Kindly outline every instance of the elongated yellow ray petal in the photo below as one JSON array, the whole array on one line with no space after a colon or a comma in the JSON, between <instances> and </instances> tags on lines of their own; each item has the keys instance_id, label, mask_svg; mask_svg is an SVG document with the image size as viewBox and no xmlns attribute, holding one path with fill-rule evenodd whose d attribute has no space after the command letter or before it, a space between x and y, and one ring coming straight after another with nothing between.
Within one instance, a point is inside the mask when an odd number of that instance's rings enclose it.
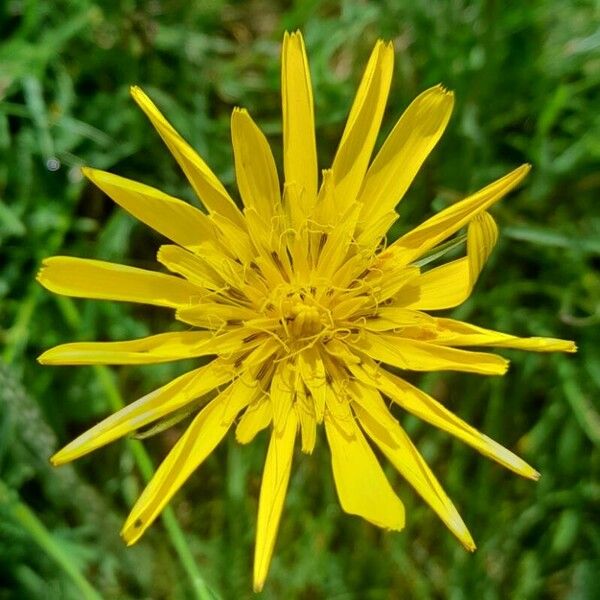
<instances>
[{"instance_id":1,"label":"elongated yellow ray petal","mask_svg":"<svg viewBox=\"0 0 600 600\"><path fill-rule=\"evenodd\" d=\"M219 231L219 237L223 248L228 247L233 254L234 258L243 263L249 264L254 257L254 253L250 237L247 232L247 220L245 219L243 225L239 225L221 214L216 213L210 216Z\"/></svg>"},{"instance_id":2,"label":"elongated yellow ray petal","mask_svg":"<svg viewBox=\"0 0 600 600\"><path fill-rule=\"evenodd\" d=\"M298 355L298 367L300 375L306 387L310 392L312 400L315 405L315 414L318 423L322 423L326 401L327 388L326 377L327 375L324 364L319 352L316 348L311 347L306 349Z\"/></svg>"},{"instance_id":3,"label":"elongated yellow ray petal","mask_svg":"<svg viewBox=\"0 0 600 600\"><path fill-rule=\"evenodd\" d=\"M279 181L275 162L270 147L266 138L245 109L234 109L231 118L231 132L234 154L237 185L244 204L248 208L254 208L257 212L269 225L272 217L279 207L281 198Z\"/></svg>"},{"instance_id":4,"label":"elongated yellow ray petal","mask_svg":"<svg viewBox=\"0 0 600 600\"><path fill-rule=\"evenodd\" d=\"M371 357L402 369L419 371L450 370L477 373L487 375L501 375L506 372L508 365L508 360L493 354L460 350L436 345L418 340L409 339L389 334L374 333L366 331L361 339L353 345Z\"/></svg>"},{"instance_id":5,"label":"elongated yellow ray petal","mask_svg":"<svg viewBox=\"0 0 600 600\"><path fill-rule=\"evenodd\" d=\"M211 212L215 212L228 218L238 225L243 227L243 216L219 180L197 153L177 132L160 112L155 105L139 87L133 86L130 91L133 98L149 119L179 164L200 199Z\"/></svg>"},{"instance_id":6,"label":"elongated yellow ray petal","mask_svg":"<svg viewBox=\"0 0 600 600\"><path fill-rule=\"evenodd\" d=\"M325 414L325 429L331 453L332 466L335 484L341 507L345 512L359 516L380 527L393 530L401 530L405 523L404 507L392 489L375 456L361 432L353 420L345 426L352 428L352 435L348 436L331 415Z\"/></svg>"},{"instance_id":7,"label":"elongated yellow ray petal","mask_svg":"<svg viewBox=\"0 0 600 600\"><path fill-rule=\"evenodd\" d=\"M283 197L283 209L285 217L285 224L293 230L296 243L290 246L294 262L295 271L297 270L298 277L302 277L302 281L307 280L309 271L308 264L310 259L309 252L309 242L307 230L310 208L304 200L306 193L302 187L295 182L286 182L284 186Z\"/></svg>"},{"instance_id":8,"label":"elongated yellow ray petal","mask_svg":"<svg viewBox=\"0 0 600 600\"><path fill-rule=\"evenodd\" d=\"M344 263L350 246L354 239L353 236L360 209L359 203L352 203L342 218L328 234L322 234L326 239L318 258L318 263L315 273L318 277L322 277L324 281L329 282L333 276Z\"/></svg>"},{"instance_id":9,"label":"elongated yellow ray petal","mask_svg":"<svg viewBox=\"0 0 600 600\"><path fill-rule=\"evenodd\" d=\"M133 216L176 243L186 247L214 239L213 226L207 216L191 205L149 186L103 171L84 167L81 172L93 183Z\"/></svg>"},{"instance_id":10,"label":"elongated yellow ray petal","mask_svg":"<svg viewBox=\"0 0 600 600\"><path fill-rule=\"evenodd\" d=\"M485 211L478 214L469 224L467 234L467 254L469 269L470 287L473 287L493 249L497 243L498 235L498 228L493 218L488 212Z\"/></svg>"},{"instance_id":11,"label":"elongated yellow ray petal","mask_svg":"<svg viewBox=\"0 0 600 600\"><path fill-rule=\"evenodd\" d=\"M443 318L435 319L436 327L433 331L435 344L453 346L490 346L519 349L540 352L576 352L576 346L574 342L560 339L541 337L533 337L523 338L483 328L464 322Z\"/></svg>"},{"instance_id":12,"label":"elongated yellow ray petal","mask_svg":"<svg viewBox=\"0 0 600 600\"><path fill-rule=\"evenodd\" d=\"M387 230L387 223L383 222L380 227L375 227L383 216L392 211L404 195L421 166L442 135L450 118L454 102L453 94L445 90L440 84L423 92L413 101L400 118L372 163L367 173L358 199L362 203L361 228L366 234L379 239Z\"/></svg>"},{"instance_id":13,"label":"elongated yellow ray petal","mask_svg":"<svg viewBox=\"0 0 600 600\"><path fill-rule=\"evenodd\" d=\"M409 309L392 306L386 306L378 308L376 317L371 318L367 318L360 324L366 329L372 331L386 331L409 327L418 327L422 329L433 329L435 326L435 318L430 316L425 313Z\"/></svg>"},{"instance_id":14,"label":"elongated yellow ray petal","mask_svg":"<svg viewBox=\"0 0 600 600\"><path fill-rule=\"evenodd\" d=\"M357 228L356 236L358 245L370 252L375 252L382 242L382 239L398 219L399 215L395 210L391 210L381 215L377 220L370 222L368 218L362 219Z\"/></svg>"},{"instance_id":15,"label":"elongated yellow ray petal","mask_svg":"<svg viewBox=\"0 0 600 600\"><path fill-rule=\"evenodd\" d=\"M308 61L301 32L290 33L285 32L282 49L282 74L281 72L284 155L284 170L286 183L296 182L306 191L303 197L308 206L313 207L316 200L318 174L312 88Z\"/></svg>"},{"instance_id":16,"label":"elongated yellow ray petal","mask_svg":"<svg viewBox=\"0 0 600 600\"><path fill-rule=\"evenodd\" d=\"M135 430L140 429L209 392L218 386L231 380L236 372L229 366L218 359L209 364L180 376L164 386L153 391L108 417L75 439L50 458L53 465L60 465L80 457Z\"/></svg>"},{"instance_id":17,"label":"elongated yellow ray petal","mask_svg":"<svg viewBox=\"0 0 600 600\"><path fill-rule=\"evenodd\" d=\"M134 506L123 527L121 534L128 545L134 544L160 513L164 507L196 468L198 468L224 437L238 412L244 408L252 398L255 390L248 387L242 380L238 380L208 404L195 418L161 464Z\"/></svg>"},{"instance_id":18,"label":"elongated yellow ray petal","mask_svg":"<svg viewBox=\"0 0 600 600\"><path fill-rule=\"evenodd\" d=\"M260 339L244 341L248 333L240 328L218 335L208 331L172 332L154 335L138 339L118 342L78 342L59 345L44 352L37 360L42 364L47 365L152 364L217 354L229 355L234 352L252 348L260 343Z\"/></svg>"},{"instance_id":19,"label":"elongated yellow ray petal","mask_svg":"<svg viewBox=\"0 0 600 600\"><path fill-rule=\"evenodd\" d=\"M497 240L498 235L497 226L489 213L481 212L469 223L467 239L467 256L426 272L412 282L417 289L418 298L405 306L423 310L445 309L459 305L469 297L479 275Z\"/></svg>"},{"instance_id":20,"label":"elongated yellow ray petal","mask_svg":"<svg viewBox=\"0 0 600 600\"><path fill-rule=\"evenodd\" d=\"M36 279L49 290L59 294L82 298L110 300L141 303L174 308L190 305L203 291L182 278L128 266L96 260L62 256L56 256L45 259Z\"/></svg>"},{"instance_id":21,"label":"elongated yellow ray petal","mask_svg":"<svg viewBox=\"0 0 600 600\"><path fill-rule=\"evenodd\" d=\"M239 443L244 444L251 442L258 433L269 426L272 420L273 412L273 407L269 398L266 395L251 404L245 411L240 419L236 428L236 439Z\"/></svg>"},{"instance_id":22,"label":"elongated yellow ray petal","mask_svg":"<svg viewBox=\"0 0 600 600\"><path fill-rule=\"evenodd\" d=\"M172 272L181 275L200 288L206 287L215 290L223 288L228 284L237 287L243 285L243 279L239 265L227 257L204 247L200 248L194 248L193 252L181 247L173 245L161 245L157 254L157 260ZM198 300L193 305L204 299L207 294L202 294Z\"/></svg>"},{"instance_id":23,"label":"elongated yellow ray petal","mask_svg":"<svg viewBox=\"0 0 600 600\"><path fill-rule=\"evenodd\" d=\"M154 335L134 340L115 342L77 342L58 345L46 351L38 358L38 362L45 365L125 364L143 364L165 362L195 356L194 350L203 349L210 340L214 338L213 332L201 331L192 332L172 332Z\"/></svg>"},{"instance_id":24,"label":"elongated yellow ray petal","mask_svg":"<svg viewBox=\"0 0 600 600\"><path fill-rule=\"evenodd\" d=\"M348 318L356 315L360 312L368 315L370 311L375 312L376 306L372 298L364 295L346 297L348 296L342 292L337 300L332 306L331 313L333 318L342 321Z\"/></svg>"},{"instance_id":25,"label":"elongated yellow ray petal","mask_svg":"<svg viewBox=\"0 0 600 600\"><path fill-rule=\"evenodd\" d=\"M388 299L397 296L401 299L405 297L410 298L415 295L410 288L417 286L416 282L413 286L412 281L419 281L419 268L412 266L395 269L391 269L376 277L372 277L365 280L373 285L377 291L377 298L379 302L383 302ZM409 288L407 292L406 288ZM417 289L417 292L421 290Z\"/></svg>"},{"instance_id":26,"label":"elongated yellow ray petal","mask_svg":"<svg viewBox=\"0 0 600 600\"><path fill-rule=\"evenodd\" d=\"M420 310L441 310L458 306L468 298L471 292L471 284L468 258L464 257L424 272L412 280L397 298L397 303L407 309Z\"/></svg>"},{"instance_id":27,"label":"elongated yellow ray petal","mask_svg":"<svg viewBox=\"0 0 600 600\"><path fill-rule=\"evenodd\" d=\"M334 184L339 201L349 204L356 199L364 178L380 126L391 82L394 56L392 44L378 41L372 53L364 73L348 118L347 123L331 168Z\"/></svg>"},{"instance_id":28,"label":"elongated yellow ray petal","mask_svg":"<svg viewBox=\"0 0 600 600\"><path fill-rule=\"evenodd\" d=\"M362 366L352 365L350 368L354 375L368 385L374 385L384 394L403 408L418 417L440 429L449 433L510 470L524 477L535 480L539 479L539 473L519 457L484 434L479 432L447 409L441 404L427 394L407 382L372 363L365 362Z\"/></svg>"},{"instance_id":29,"label":"elongated yellow ray petal","mask_svg":"<svg viewBox=\"0 0 600 600\"><path fill-rule=\"evenodd\" d=\"M530 165L525 164L510 173L463 200L441 211L397 240L383 253L382 257L405 263L409 263L453 234L479 214L487 209L518 185L530 170Z\"/></svg>"},{"instance_id":30,"label":"elongated yellow ray petal","mask_svg":"<svg viewBox=\"0 0 600 600\"><path fill-rule=\"evenodd\" d=\"M275 432L280 432L284 430L287 420L292 412L295 385L294 380L295 375L288 361L282 361L277 366L271 381L270 392L270 397L273 409L273 424Z\"/></svg>"},{"instance_id":31,"label":"elongated yellow ray petal","mask_svg":"<svg viewBox=\"0 0 600 600\"><path fill-rule=\"evenodd\" d=\"M301 451L306 454L312 454L316 443L317 425L315 414L315 410L312 399L309 399L304 392L297 391L295 408L297 413L300 426L301 436Z\"/></svg>"},{"instance_id":32,"label":"elongated yellow ray petal","mask_svg":"<svg viewBox=\"0 0 600 600\"><path fill-rule=\"evenodd\" d=\"M254 591L258 593L262 590L268 571L273 551L290 475L294 444L297 432L298 420L293 410L289 416L283 429L280 433L273 431L271 437L263 473L260 495L256 534L254 565Z\"/></svg>"},{"instance_id":33,"label":"elongated yellow ray petal","mask_svg":"<svg viewBox=\"0 0 600 600\"><path fill-rule=\"evenodd\" d=\"M437 310L455 307L465 301L470 295L482 269L493 249L497 240L498 232L495 222L489 213L484 211L476 216L469 224L467 236L467 256L430 270L411 281L409 285L415 288L415 295L410 289L405 297L410 298L414 295L416 299L404 304L400 295L397 301L406 307L421 310Z\"/></svg>"},{"instance_id":34,"label":"elongated yellow ray petal","mask_svg":"<svg viewBox=\"0 0 600 600\"><path fill-rule=\"evenodd\" d=\"M255 310L248 308L236 305L212 302L205 302L192 307L181 309L176 312L176 316L178 320L200 327L219 330L228 325L241 325L242 321L259 318L259 314Z\"/></svg>"},{"instance_id":35,"label":"elongated yellow ray petal","mask_svg":"<svg viewBox=\"0 0 600 600\"><path fill-rule=\"evenodd\" d=\"M327 415L344 436L349 439L354 438L355 428L355 423L354 416L350 407L350 399L347 391L344 385L345 381L340 378L339 373L332 377L332 381L325 386L325 409L324 420ZM331 361L328 361L328 369L331 365Z\"/></svg>"},{"instance_id":36,"label":"elongated yellow ray petal","mask_svg":"<svg viewBox=\"0 0 600 600\"><path fill-rule=\"evenodd\" d=\"M416 490L468 550L475 551L475 544L463 520L422 457L398 423L389 413L377 390L368 391L363 385L360 392L356 397L354 408L356 414L367 435L373 440L398 471Z\"/></svg>"}]
</instances>

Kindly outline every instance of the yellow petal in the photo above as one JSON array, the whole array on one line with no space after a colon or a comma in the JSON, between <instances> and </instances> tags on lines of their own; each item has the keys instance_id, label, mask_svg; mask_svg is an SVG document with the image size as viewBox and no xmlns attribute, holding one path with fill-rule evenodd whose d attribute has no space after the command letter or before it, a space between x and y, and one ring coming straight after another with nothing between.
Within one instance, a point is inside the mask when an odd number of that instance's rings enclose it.
<instances>
[{"instance_id":1,"label":"yellow petal","mask_svg":"<svg viewBox=\"0 0 600 600\"><path fill-rule=\"evenodd\" d=\"M379 238L386 232L374 227L378 220L391 211L402 198L422 165L442 135L450 118L454 102L453 94L445 90L440 84L420 94L410 105L402 115L375 158L367 173L358 199L363 205L361 217L361 230L368 230L374 228L374 237Z\"/></svg>"},{"instance_id":2,"label":"yellow petal","mask_svg":"<svg viewBox=\"0 0 600 600\"><path fill-rule=\"evenodd\" d=\"M400 298L406 297L411 298L414 294L409 288L407 292L405 288L415 287L417 283L411 283L420 281L419 274L419 268L413 266L405 267L407 266L396 269L392 269L379 273L376 271L374 277L370 277L365 280L369 284L374 286L378 302L382 302L397 295Z\"/></svg>"},{"instance_id":3,"label":"yellow petal","mask_svg":"<svg viewBox=\"0 0 600 600\"><path fill-rule=\"evenodd\" d=\"M468 258L464 257L425 272L409 282L405 289L401 291L396 300L398 304L408 309L419 310L441 310L457 306L466 300L471 292L470 272Z\"/></svg>"},{"instance_id":4,"label":"yellow petal","mask_svg":"<svg viewBox=\"0 0 600 600\"><path fill-rule=\"evenodd\" d=\"M228 304L212 302L205 302L189 308L180 309L176 313L176 318L181 321L198 327L202 327L219 330L228 325L239 325L241 321L255 319L259 316L257 312L249 308Z\"/></svg>"},{"instance_id":5,"label":"yellow petal","mask_svg":"<svg viewBox=\"0 0 600 600\"><path fill-rule=\"evenodd\" d=\"M339 375L332 377L332 383L325 386L325 412L324 419L328 415L331 420L343 435L349 439L354 437L355 425L355 418L350 407L350 399L344 384L346 381L340 379ZM329 370L330 364L327 365Z\"/></svg>"},{"instance_id":6,"label":"yellow petal","mask_svg":"<svg viewBox=\"0 0 600 600\"><path fill-rule=\"evenodd\" d=\"M239 226L243 226L243 216L219 180L195 151L176 131L168 122L153 103L139 87L135 86L131 88L132 97L148 117L182 169L200 199L211 212L215 212L228 218Z\"/></svg>"},{"instance_id":7,"label":"yellow petal","mask_svg":"<svg viewBox=\"0 0 600 600\"><path fill-rule=\"evenodd\" d=\"M236 428L236 440L242 444L246 444L252 441L258 432L269 426L272 420L273 410L272 404L267 396L263 397L252 403L246 410L242 416Z\"/></svg>"},{"instance_id":8,"label":"yellow petal","mask_svg":"<svg viewBox=\"0 0 600 600\"><path fill-rule=\"evenodd\" d=\"M421 371L448 370L469 372L487 375L502 375L507 371L508 361L501 357L493 354L467 351L444 347L425 342L387 334L378 334L365 331L363 337L352 345L372 358L402 369Z\"/></svg>"},{"instance_id":9,"label":"yellow petal","mask_svg":"<svg viewBox=\"0 0 600 600\"><path fill-rule=\"evenodd\" d=\"M314 402L316 419L318 423L322 422L326 402L327 388L325 366L318 350L314 347L310 347L298 354L298 367L300 375L311 395L312 401Z\"/></svg>"},{"instance_id":10,"label":"yellow petal","mask_svg":"<svg viewBox=\"0 0 600 600\"><path fill-rule=\"evenodd\" d=\"M292 411L281 433L272 432L262 478L257 522L254 567L254 591L258 593L262 590L268 571L275 543L278 528L288 485L292 461L294 444L298 423L296 414Z\"/></svg>"},{"instance_id":11,"label":"yellow petal","mask_svg":"<svg viewBox=\"0 0 600 600\"><path fill-rule=\"evenodd\" d=\"M295 182L305 190L304 199L308 206L314 206L317 194L317 185L318 173L312 89L307 57L301 32L289 34L285 32L282 50L282 99L285 183Z\"/></svg>"},{"instance_id":12,"label":"yellow petal","mask_svg":"<svg viewBox=\"0 0 600 600\"><path fill-rule=\"evenodd\" d=\"M340 212L337 191L334 185L333 176L331 169L324 169L322 172L322 183L318 194L317 203L314 208L312 222L313 220L322 230L327 226L335 226L339 218ZM317 252L312 252L313 256L317 256Z\"/></svg>"},{"instance_id":13,"label":"yellow petal","mask_svg":"<svg viewBox=\"0 0 600 600\"><path fill-rule=\"evenodd\" d=\"M316 443L317 422L316 422L314 406L312 406L312 400L305 396L298 394L295 408L299 420L301 433L301 449L304 454L312 454Z\"/></svg>"},{"instance_id":14,"label":"yellow petal","mask_svg":"<svg viewBox=\"0 0 600 600\"><path fill-rule=\"evenodd\" d=\"M372 53L364 73L352 107L335 157L331 169L337 196L344 203L351 203L356 199L364 178L380 126L391 82L394 56L392 44L378 41Z\"/></svg>"},{"instance_id":15,"label":"yellow petal","mask_svg":"<svg viewBox=\"0 0 600 600\"><path fill-rule=\"evenodd\" d=\"M206 287L213 290L218 290L224 287L228 283L234 286L239 286L243 282L236 264L235 270L230 269L231 262L227 256L222 256L203 247L194 248L194 253L180 246L170 245L161 245L157 254L157 260L172 272L181 275L199 287ZM199 297L198 301L202 300L203 296Z\"/></svg>"},{"instance_id":16,"label":"yellow petal","mask_svg":"<svg viewBox=\"0 0 600 600\"><path fill-rule=\"evenodd\" d=\"M231 380L235 374L232 368L217 359L211 363L181 376L164 386L153 391L110 416L68 444L51 458L52 464L59 465L71 461L115 440L135 430L140 429L166 415L171 413L212 390L218 386Z\"/></svg>"},{"instance_id":17,"label":"yellow petal","mask_svg":"<svg viewBox=\"0 0 600 600\"><path fill-rule=\"evenodd\" d=\"M287 361L281 361L277 366L271 382L270 391L270 397L273 409L273 424L275 432L280 432L284 430L288 418L291 413L295 387L295 374L292 368Z\"/></svg>"},{"instance_id":18,"label":"yellow petal","mask_svg":"<svg viewBox=\"0 0 600 600\"><path fill-rule=\"evenodd\" d=\"M467 236L467 256L430 270L422 274L410 282L409 287L414 287L415 293L411 290L407 290L406 296L410 298L417 295L417 299L405 304L402 301L402 293L398 298L398 302L409 308L421 310L437 310L455 307L465 301L470 295L479 275L497 240L498 232L495 222L489 213L484 211L476 216L469 224Z\"/></svg>"},{"instance_id":19,"label":"yellow petal","mask_svg":"<svg viewBox=\"0 0 600 600\"><path fill-rule=\"evenodd\" d=\"M360 209L359 203L352 203L331 232L322 234L324 241L322 248L318 256L318 264L315 274L328 282L341 267L345 263L348 251L354 239L354 232Z\"/></svg>"},{"instance_id":20,"label":"yellow petal","mask_svg":"<svg viewBox=\"0 0 600 600\"><path fill-rule=\"evenodd\" d=\"M352 373L367 384L376 386L384 394L403 408L423 420L456 437L488 457L521 476L536 480L540 477L538 472L513 453L485 435L476 430L427 394L398 377L372 363L363 365L363 367L351 366Z\"/></svg>"},{"instance_id":21,"label":"yellow petal","mask_svg":"<svg viewBox=\"0 0 600 600\"><path fill-rule=\"evenodd\" d=\"M471 289L474 285L492 251L498 239L498 228L493 218L489 213L484 211L476 216L469 224L467 235L467 256L469 265L470 283Z\"/></svg>"},{"instance_id":22,"label":"yellow petal","mask_svg":"<svg viewBox=\"0 0 600 600\"><path fill-rule=\"evenodd\" d=\"M409 482L469 551L475 550L475 544L467 528L453 504L420 454L396 420L391 416L381 397L377 391L369 392L365 386L361 386L362 393L356 395L355 412L366 433L377 445L402 476Z\"/></svg>"},{"instance_id":23,"label":"yellow petal","mask_svg":"<svg viewBox=\"0 0 600 600\"><path fill-rule=\"evenodd\" d=\"M280 202L280 186L275 162L268 141L245 109L234 109L231 119L231 131L234 154L237 185L244 204L248 208L254 208L261 217L269 224L273 215L277 212Z\"/></svg>"},{"instance_id":24,"label":"yellow petal","mask_svg":"<svg viewBox=\"0 0 600 600\"><path fill-rule=\"evenodd\" d=\"M308 280L310 270L309 265L309 235L307 229L309 214L309 207L306 206L304 189L294 182L287 182L284 186L283 199L283 208L287 227L292 229L294 238L289 245L294 265L294 270L299 280L304 281Z\"/></svg>"},{"instance_id":25,"label":"yellow petal","mask_svg":"<svg viewBox=\"0 0 600 600\"><path fill-rule=\"evenodd\" d=\"M434 342L439 345L460 346L491 346L541 352L576 352L577 348L574 342L560 339L541 337L533 337L523 338L487 329L452 319L439 318L435 320L436 325Z\"/></svg>"},{"instance_id":26,"label":"yellow petal","mask_svg":"<svg viewBox=\"0 0 600 600\"><path fill-rule=\"evenodd\" d=\"M376 316L371 318L367 318L362 325L365 329L372 331L386 331L414 326L426 329L431 329L435 327L435 319L427 314L413 310L392 306L385 306L378 308Z\"/></svg>"},{"instance_id":27,"label":"yellow petal","mask_svg":"<svg viewBox=\"0 0 600 600\"><path fill-rule=\"evenodd\" d=\"M375 251L381 243L382 239L398 219L399 215L393 209L383 214L375 220L371 220L367 217L363 218L361 215L361 221L357 230L357 244L371 253ZM367 203L362 206L368 205L368 200L362 200Z\"/></svg>"},{"instance_id":28,"label":"yellow petal","mask_svg":"<svg viewBox=\"0 0 600 600\"><path fill-rule=\"evenodd\" d=\"M338 359L340 364L356 362L354 363L360 363L361 359L351 352L347 344L338 338L332 338L332 339L323 344L325 350L330 356Z\"/></svg>"},{"instance_id":29,"label":"yellow petal","mask_svg":"<svg viewBox=\"0 0 600 600\"><path fill-rule=\"evenodd\" d=\"M248 224L248 229L254 243L253 260L259 267L269 289L273 288L291 281L292 269L287 251L280 242L279 234L275 235L271 227L267 225L254 209L249 209L245 211Z\"/></svg>"},{"instance_id":30,"label":"yellow petal","mask_svg":"<svg viewBox=\"0 0 600 600\"><path fill-rule=\"evenodd\" d=\"M530 170L530 165L523 165L510 173L463 200L443 210L394 242L383 254L385 258L400 261L404 264L411 262L453 234L479 214L487 209L518 185Z\"/></svg>"},{"instance_id":31,"label":"yellow petal","mask_svg":"<svg viewBox=\"0 0 600 600\"><path fill-rule=\"evenodd\" d=\"M380 527L393 530L401 530L404 526L405 520L404 507L392 489L375 456L361 432L352 419L348 426L352 428L352 436L347 435L330 415L325 414L325 429L331 453L332 466L335 484L341 507L345 512L359 516Z\"/></svg>"},{"instance_id":32,"label":"yellow petal","mask_svg":"<svg viewBox=\"0 0 600 600\"><path fill-rule=\"evenodd\" d=\"M207 240L212 240L214 236L213 227L206 215L189 204L144 184L134 181L103 171L84 167L81 172L99 188L109 196L119 205L139 220L151 227L174 242L183 246L196 245Z\"/></svg>"},{"instance_id":33,"label":"yellow petal","mask_svg":"<svg viewBox=\"0 0 600 600\"><path fill-rule=\"evenodd\" d=\"M38 357L38 362L45 365L74 365L97 364L142 364L164 362L194 356L193 349L206 347L206 343L214 337L211 332L199 331L197 332L173 332L160 334L134 340L114 342L78 342L59 345L48 350Z\"/></svg>"},{"instance_id":34,"label":"yellow petal","mask_svg":"<svg viewBox=\"0 0 600 600\"><path fill-rule=\"evenodd\" d=\"M114 342L78 342L59 345L44 352L38 359L42 365L86 365L149 364L173 361L216 354L228 355L234 352L252 348L260 343L260 338L245 342L248 333L240 327L232 331L219 335L209 331L193 331L164 333L133 340Z\"/></svg>"},{"instance_id":35,"label":"yellow petal","mask_svg":"<svg viewBox=\"0 0 600 600\"><path fill-rule=\"evenodd\" d=\"M355 296L348 296L345 292L339 294L339 300L335 302L332 301L331 313L333 318L340 321L350 318L358 314L368 314L370 310L375 311L376 307L372 298L363 295Z\"/></svg>"},{"instance_id":36,"label":"yellow petal","mask_svg":"<svg viewBox=\"0 0 600 600\"><path fill-rule=\"evenodd\" d=\"M234 258L243 263L249 264L254 257L254 250L252 246L250 238L247 232L247 224L246 219L241 226L221 214L216 213L211 216L213 222L217 227L222 248L228 248L233 255Z\"/></svg>"},{"instance_id":37,"label":"yellow petal","mask_svg":"<svg viewBox=\"0 0 600 600\"><path fill-rule=\"evenodd\" d=\"M217 446L229 429L235 416L249 401L252 393L239 379L207 405L195 418L159 467L133 508L124 525L121 534L128 545L135 543L159 514L172 497L193 472Z\"/></svg>"},{"instance_id":38,"label":"yellow petal","mask_svg":"<svg viewBox=\"0 0 600 600\"><path fill-rule=\"evenodd\" d=\"M188 305L203 291L182 278L128 266L96 260L62 256L56 256L44 260L36 279L45 287L55 293L82 298L111 300L142 303L160 306L176 308Z\"/></svg>"}]
</instances>

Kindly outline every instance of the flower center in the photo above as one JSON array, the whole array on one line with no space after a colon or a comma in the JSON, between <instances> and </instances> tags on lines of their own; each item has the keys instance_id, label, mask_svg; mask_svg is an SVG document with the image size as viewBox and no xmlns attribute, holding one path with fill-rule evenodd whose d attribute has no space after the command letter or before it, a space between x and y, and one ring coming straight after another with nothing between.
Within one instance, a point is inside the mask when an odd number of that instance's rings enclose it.
<instances>
[{"instance_id":1,"label":"flower center","mask_svg":"<svg viewBox=\"0 0 600 600\"><path fill-rule=\"evenodd\" d=\"M298 291L289 291L280 301L280 316L281 324L287 336L291 341L298 340L304 340L318 336L324 330L330 328L331 324L328 314L315 300L313 295L302 290Z\"/></svg>"}]
</instances>

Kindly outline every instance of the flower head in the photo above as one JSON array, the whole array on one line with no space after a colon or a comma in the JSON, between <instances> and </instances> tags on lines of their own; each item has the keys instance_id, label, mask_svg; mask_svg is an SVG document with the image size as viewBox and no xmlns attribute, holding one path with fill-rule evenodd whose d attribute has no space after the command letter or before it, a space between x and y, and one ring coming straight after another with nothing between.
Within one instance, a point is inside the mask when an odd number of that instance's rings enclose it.
<instances>
[{"instance_id":1,"label":"flower head","mask_svg":"<svg viewBox=\"0 0 600 600\"><path fill-rule=\"evenodd\" d=\"M45 260L37 279L52 292L78 297L143 303L170 308L187 329L124 342L87 342L64 344L46 351L39 359L43 364L145 364L208 356L213 359L143 397L96 425L57 453L51 461L60 465L192 405L201 409L161 465L127 518L122 534L128 545L136 542L183 483L234 426L237 440L245 444L266 427L271 431L260 494L253 580L258 591L264 585L285 497L297 437L304 453L312 453L319 426L323 424L330 449L335 484L342 509L388 530L404 528L404 508L384 474L370 444L375 445L433 509L469 551L476 546L453 505L387 405L387 400L448 432L518 474L535 480L539 474L516 455L477 431L400 376L398 372L451 370L490 375L503 375L509 362L496 354L462 349L471 346L515 348L537 351L575 351L573 342L544 338L519 338L450 319L432 316L426 312L455 307L468 297L497 239L497 228L487 209L518 185L530 168L526 164L434 216L386 247L384 234L397 218L395 207L446 128L453 106L453 95L439 85L425 91L406 109L372 162L371 158L394 70L392 45L378 41L367 65L332 164L319 180L310 76L302 35L295 33L284 37L282 55L284 178L283 188L266 138L244 109L234 109L230 123L241 210L214 174L137 86L131 92L177 161L208 212L145 185L87 167L83 174L126 210L173 242L160 247L156 258L171 274L81 258L55 257ZM466 256L433 268L424 268L426 260L463 227L466 231Z\"/></svg>"}]
</instances>

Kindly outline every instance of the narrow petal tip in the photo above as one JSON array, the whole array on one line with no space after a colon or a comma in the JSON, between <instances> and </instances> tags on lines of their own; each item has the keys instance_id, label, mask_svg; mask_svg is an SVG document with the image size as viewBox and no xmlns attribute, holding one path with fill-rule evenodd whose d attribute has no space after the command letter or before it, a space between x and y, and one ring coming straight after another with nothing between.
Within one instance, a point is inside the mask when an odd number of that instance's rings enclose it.
<instances>
[{"instance_id":1,"label":"narrow petal tip","mask_svg":"<svg viewBox=\"0 0 600 600\"><path fill-rule=\"evenodd\" d=\"M44 274L48 267L48 259L44 259L42 262L40 267L36 275L36 281L42 285L43 287L48 288L46 278Z\"/></svg>"},{"instance_id":2,"label":"narrow petal tip","mask_svg":"<svg viewBox=\"0 0 600 600\"><path fill-rule=\"evenodd\" d=\"M506 374L508 370L510 365L510 361L507 359L505 359L503 366L502 365L499 371L499 375L504 375Z\"/></svg>"},{"instance_id":3,"label":"narrow petal tip","mask_svg":"<svg viewBox=\"0 0 600 600\"><path fill-rule=\"evenodd\" d=\"M303 37L302 32L298 29L295 30L291 32L287 31L284 32L284 42L292 40L298 40L303 41Z\"/></svg>"},{"instance_id":4,"label":"narrow petal tip","mask_svg":"<svg viewBox=\"0 0 600 600\"><path fill-rule=\"evenodd\" d=\"M49 461L52 466L55 467L61 466L71 461L66 453L62 450L60 450L49 458Z\"/></svg>"},{"instance_id":5,"label":"narrow petal tip","mask_svg":"<svg viewBox=\"0 0 600 600\"><path fill-rule=\"evenodd\" d=\"M100 187L100 183L110 181L111 174L101 170L86 166L82 166L80 169L82 175L87 179L99 187Z\"/></svg>"},{"instance_id":6,"label":"narrow petal tip","mask_svg":"<svg viewBox=\"0 0 600 600\"><path fill-rule=\"evenodd\" d=\"M524 176L529 173L530 169L531 171L532 165L529 163L524 163L524 164L520 166L517 170L523 173L523 177Z\"/></svg>"},{"instance_id":7,"label":"narrow petal tip","mask_svg":"<svg viewBox=\"0 0 600 600\"><path fill-rule=\"evenodd\" d=\"M440 83L430 89L434 91L438 92L444 96L448 97L449 99L453 99L454 97L454 92L445 87L445 85L441 83Z\"/></svg>"},{"instance_id":8,"label":"narrow petal tip","mask_svg":"<svg viewBox=\"0 0 600 600\"><path fill-rule=\"evenodd\" d=\"M38 363L42 365L46 365L50 363L49 362L47 358L48 354L49 351L45 351L40 355L36 359Z\"/></svg>"},{"instance_id":9,"label":"narrow petal tip","mask_svg":"<svg viewBox=\"0 0 600 600\"><path fill-rule=\"evenodd\" d=\"M386 526L385 529L387 531L394 531L398 532L402 531L405 527L405 521L403 517L402 519L391 525Z\"/></svg>"},{"instance_id":10,"label":"narrow petal tip","mask_svg":"<svg viewBox=\"0 0 600 600\"><path fill-rule=\"evenodd\" d=\"M132 521L129 517L121 530L120 534L123 540L128 547L132 546L138 541L141 536L143 532L142 522L139 518Z\"/></svg>"}]
</instances>

